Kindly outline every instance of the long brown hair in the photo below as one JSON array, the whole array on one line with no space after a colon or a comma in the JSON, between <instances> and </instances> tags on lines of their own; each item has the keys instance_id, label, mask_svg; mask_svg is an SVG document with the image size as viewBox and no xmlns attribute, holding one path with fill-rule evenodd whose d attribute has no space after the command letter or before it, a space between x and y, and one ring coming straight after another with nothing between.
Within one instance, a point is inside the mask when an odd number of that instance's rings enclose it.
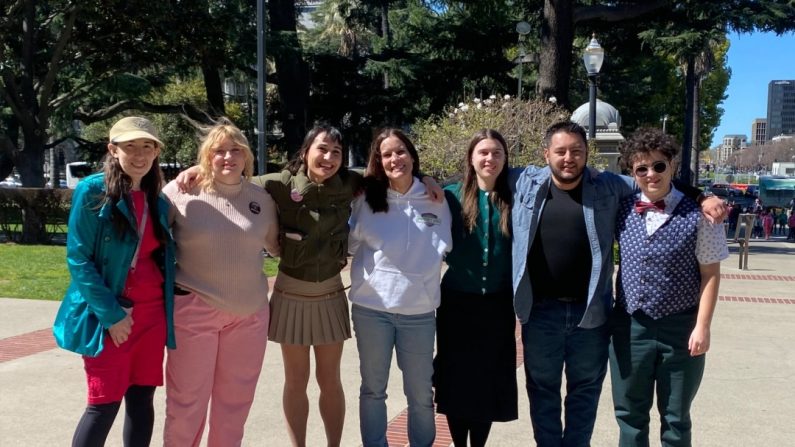
<instances>
[{"instance_id":1,"label":"long brown hair","mask_svg":"<svg viewBox=\"0 0 795 447\"><path fill-rule=\"evenodd\" d=\"M111 220L114 228L120 237L129 231L135 231L128 220L118 209L116 205L121 200L126 201L128 206L132 204L130 196L132 185L132 179L123 170L118 160L109 152L103 160L103 166L105 190L103 200L99 203L109 203L112 209ZM159 223L158 197L162 188L163 180L158 155L153 161L149 171L142 177L140 188L145 194L152 220L156 224L152 225L156 238L161 242L165 241L165 234Z\"/></svg>"},{"instance_id":2,"label":"long brown hair","mask_svg":"<svg viewBox=\"0 0 795 447\"><path fill-rule=\"evenodd\" d=\"M476 172L472 163L472 156L475 148L482 140L491 139L499 142L504 152L505 163L496 180L494 190L489 193L490 200L500 211L500 229L504 236L510 237L511 233L510 226L512 197L508 180L509 167L507 145L503 136L497 131L493 129L482 129L474 135L470 141L464 163L464 177L462 187L462 215L465 226L470 233L474 231L478 221L479 213L478 199L479 191Z\"/></svg>"},{"instance_id":3,"label":"long brown hair","mask_svg":"<svg viewBox=\"0 0 795 447\"><path fill-rule=\"evenodd\" d=\"M384 140L391 137L396 137L403 143L413 160L412 172L412 176L419 177L420 169L419 155L414 145L408 137L402 130L395 128L383 128L375 137L371 144L364 182L365 196L366 201L374 212L388 212L387 194L387 190L389 186L389 182L383 167L381 156L380 147Z\"/></svg>"}]
</instances>

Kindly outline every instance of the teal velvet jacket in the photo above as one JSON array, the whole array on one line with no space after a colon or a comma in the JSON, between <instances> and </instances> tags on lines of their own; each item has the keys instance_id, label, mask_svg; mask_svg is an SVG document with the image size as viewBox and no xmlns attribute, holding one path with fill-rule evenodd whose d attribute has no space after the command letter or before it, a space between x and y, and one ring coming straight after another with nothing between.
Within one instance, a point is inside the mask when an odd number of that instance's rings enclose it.
<instances>
[{"instance_id":1,"label":"teal velvet jacket","mask_svg":"<svg viewBox=\"0 0 795 447\"><path fill-rule=\"evenodd\" d=\"M104 174L100 173L89 176L79 183L73 194L67 237L67 260L71 281L57 314L53 329L55 339L59 347L94 358L102 352L105 331L127 315L116 299L123 291L132 259L137 246L138 236L136 232L129 232L120 238L114 229L111 221L112 205L101 202L104 191ZM168 227L168 202L161 196L158 201L158 221L167 236L167 242L161 258L157 259L164 276L164 296L167 327L167 347L176 348L173 325L173 292L175 272L175 246ZM116 206L131 223L132 228L136 227L133 213L124 201L119 201Z\"/></svg>"}]
</instances>

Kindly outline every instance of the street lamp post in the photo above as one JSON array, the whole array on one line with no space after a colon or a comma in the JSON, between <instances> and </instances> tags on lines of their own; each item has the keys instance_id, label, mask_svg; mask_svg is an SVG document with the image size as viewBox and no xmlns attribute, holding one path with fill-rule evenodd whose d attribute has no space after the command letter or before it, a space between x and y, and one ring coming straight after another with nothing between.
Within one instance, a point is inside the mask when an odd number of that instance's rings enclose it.
<instances>
[{"instance_id":1,"label":"street lamp post","mask_svg":"<svg viewBox=\"0 0 795 447\"><path fill-rule=\"evenodd\" d=\"M666 113L661 119L662 123L662 131L664 135L666 132L666 127L669 117Z\"/></svg>"},{"instance_id":2,"label":"street lamp post","mask_svg":"<svg viewBox=\"0 0 795 447\"><path fill-rule=\"evenodd\" d=\"M599 44L594 34L589 44L586 48L583 55L583 60L588 74L590 91L589 92L589 140L594 140L596 133L596 83L604 58L604 50Z\"/></svg>"},{"instance_id":3,"label":"street lamp post","mask_svg":"<svg viewBox=\"0 0 795 447\"><path fill-rule=\"evenodd\" d=\"M517 97L520 101L522 97L523 65L526 54L524 45L525 37L532 29L531 25L524 21L519 21L516 26L516 31L519 35L519 53L518 62L519 66L518 81Z\"/></svg>"},{"instance_id":4,"label":"street lamp post","mask_svg":"<svg viewBox=\"0 0 795 447\"><path fill-rule=\"evenodd\" d=\"M267 137L266 114L266 69L267 65L266 60L265 33L265 17L266 11L265 0L259 0L257 3L257 136L258 134L257 147L258 175L266 174L267 158Z\"/></svg>"}]
</instances>

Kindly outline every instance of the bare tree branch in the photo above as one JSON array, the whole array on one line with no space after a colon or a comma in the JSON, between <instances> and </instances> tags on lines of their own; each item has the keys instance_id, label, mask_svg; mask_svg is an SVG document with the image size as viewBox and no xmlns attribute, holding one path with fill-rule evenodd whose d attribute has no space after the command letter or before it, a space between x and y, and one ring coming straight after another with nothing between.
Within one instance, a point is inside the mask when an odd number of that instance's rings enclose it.
<instances>
[{"instance_id":1,"label":"bare tree branch","mask_svg":"<svg viewBox=\"0 0 795 447\"><path fill-rule=\"evenodd\" d=\"M53 109L58 109L61 105L77 96L82 94L87 90L94 87L102 82L115 75L115 73L105 73L101 76L77 85L69 89L69 91L50 101L49 106Z\"/></svg>"},{"instance_id":2,"label":"bare tree branch","mask_svg":"<svg viewBox=\"0 0 795 447\"><path fill-rule=\"evenodd\" d=\"M10 107L13 113L23 127L32 128L34 124L33 120L33 116L25 111L24 101L19 92L19 88L12 74L7 71L2 71L2 83L0 83L0 93L8 106Z\"/></svg>"},{"instance_id":3,"label":"bare tree branch","mask_svg":"<svg viewBox=\"0 0 795 447\"><path fill-rule=\"evenodd\" d=\"M11 4L10 4L6 11L5 15L6 17L10 17L17 12L17 10L21 8L24 4L24 0L19 0Z\"/></svg>"},{"instance_id":4,"label":"bare tree branch","mask_svg":"<svg viewBox=\"0 0 795 447\"><path fill-rule=\"evenodd\" d=\"M199 109L191 104L155 104L136 99L121 101L106 108L91 112L87 112L81 109L75 111L73 117L87 124L107 119L116 115L124 111L133 109L151 113L170 114L179 114L194 121L207 124L212 122L212 117L204 111Z\"/></svg>"},{"instance_id":5,"label":"bare tree branch","mask_svg":"<svg viewBox=\"0 0 795 447\"><path fill-rule=\"evenodd\" d=\"M51 108L50 107L49 100L57 76L60 70L60 65L64 50L71 37L78 10L78 6L72 6L68 12L61 34L53 49L48 71L42 83L41 89L39 93L40 102L39 115L39 121L43 123L48 122Z\"/></svg>"}]
</instances>

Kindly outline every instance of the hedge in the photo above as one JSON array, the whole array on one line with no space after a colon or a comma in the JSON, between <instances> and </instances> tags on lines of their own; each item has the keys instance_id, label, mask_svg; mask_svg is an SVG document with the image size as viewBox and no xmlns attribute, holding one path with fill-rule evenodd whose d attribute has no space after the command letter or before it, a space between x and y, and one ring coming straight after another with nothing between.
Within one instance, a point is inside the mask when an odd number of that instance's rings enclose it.
<instances>
[{"instance_id":1,"label":"hedge","mask_svg":"<svg viewBox=\"0 0 795 447\"><path fill-rule=\"evenodd\" d=\"M22 240L23 216L27 215L40 224L41 233L37 235L39 242L64 242L53 239L62 238L66 233L69 213L71 204L72 189L31 188L0 188L0 237L4 238L6 242L32 242Z\"/></svg>"}]
</instances>

